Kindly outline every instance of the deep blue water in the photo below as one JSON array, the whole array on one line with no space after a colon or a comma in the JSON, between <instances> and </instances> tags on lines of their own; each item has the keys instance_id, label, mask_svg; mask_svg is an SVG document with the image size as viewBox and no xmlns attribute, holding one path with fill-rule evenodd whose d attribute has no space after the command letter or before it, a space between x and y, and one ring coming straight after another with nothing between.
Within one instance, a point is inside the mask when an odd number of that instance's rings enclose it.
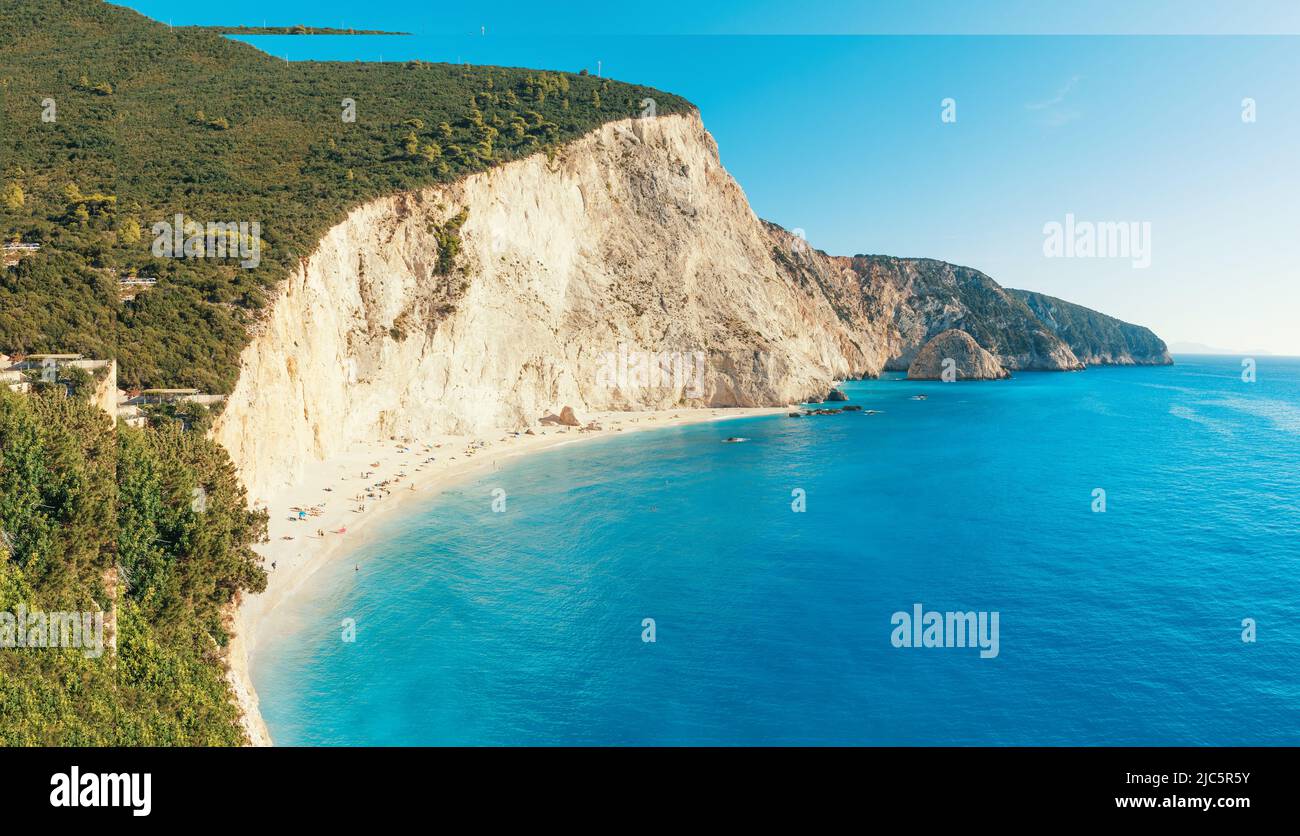
<instances>
[{"instance_id":1,"label":"deep blue water","mask_svg":"<svg viewBox=\"0 0 1300 836\"><path fill-rule=\"evenodd\" d=\"M1182 357L1174 368L1097 368L1074 374L1023 373L1005 382L943 384L882 380L847 384L853 402L883 414L750 419L624 435L542 453L447 492L424 507L385 522L382 539L322 571L270 624L252 670L272 735L279 744L797 744L1298 744L1300 729L1300 360L1259 358L1258 381L1244 383L1237 358ZM929 610L998 611L1000 654L988 660L971 648L895 648L890 616L919 602ZM656 619L656 642L642 642L642 619ZM507 491L506 512L492 512L492 489ZM340 640L344 618L356 619L356 642ZM1106 490L1106 513L1092 511L1094 488ZM1257 622L1257 642L1241 640L1246 617ZM791 510L796 487L806 492L806 512ZM721 444L728 435L747 436L748 444Z\"/></svg>"}]
</instances>

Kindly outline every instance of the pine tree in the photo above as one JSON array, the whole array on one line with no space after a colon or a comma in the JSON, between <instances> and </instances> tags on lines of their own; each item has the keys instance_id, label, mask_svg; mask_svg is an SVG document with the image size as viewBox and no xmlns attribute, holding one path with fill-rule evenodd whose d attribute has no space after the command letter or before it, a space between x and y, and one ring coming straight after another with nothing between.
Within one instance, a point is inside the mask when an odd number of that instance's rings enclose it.
<instances>
[{"instance_id":1,"label":"pine tree","mask_svg":"<svg viewBox=\"0 0 1300 836\"><path fill-rule=\"evenodd\" d=\"M25 196L23 191L17 183L10 183L5 189L3 201L6 209L13 211L23 207L25 203Z\"/></svg>"},{"instance_id":2,"label":"pine tree","mask_svg":"<svg viewBox=\"0 0 1300 836\"><path fill-rule=\"evenodd\" d=\"M127 218L119 225L118 232L118 238L122 243L131 244L137 243L141 240L142 233L140 225L134 218Z\"/></svg>"}]
</instances>

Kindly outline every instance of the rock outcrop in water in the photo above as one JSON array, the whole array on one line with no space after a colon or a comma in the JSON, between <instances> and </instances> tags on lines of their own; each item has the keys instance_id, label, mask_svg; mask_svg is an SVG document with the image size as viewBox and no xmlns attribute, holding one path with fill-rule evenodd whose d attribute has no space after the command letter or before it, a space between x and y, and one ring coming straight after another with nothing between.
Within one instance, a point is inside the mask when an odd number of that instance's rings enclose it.
<instances>
[{"instance_id":1,"label":"rock outcrop in water","mask_svg":"<svg viewBox=\"0 0 1300 836\"><path fill-rule=\"evenodd\" d=\"M1165 343L1148 328L1128 323L1076 304L1035 292L1008 289L1008 293L1025 303L1029 310L1068 345L1080 361L1088 365L1171 365L1173 361Z\"/></svg>"},{"instance_id":2,"label":"rock outcrop in water","mask_svg":"<svg viewBox=\"0 0 1300 836\"><path fill-rule=\"evenodd\" d=\"M992 354L984 349L967 332L957 329L950 329L935 336L919 351L907 370L907 378L921 380L942 380L945 369L951 367L953 374L952 381L1002 379L1011 375Z\"/></svg>"},{"instance_id":3,"label":"rock outcrop in water","mask_svg":"<svg viewBox=\"0 0 1300 836\"><path fill-rule=\"evenodd\" d=\"M241 377L214 432L230 452L253 500L300 481L305 465L346 449L356 440L521 428L568 404L582 414L603 410L782 405L825 395L833 382L908 368L924 345L943 331L959 327L1007 369L1071 370L1083 366L1068 344L1020 299L977 270L928 259L829 256L779 227L759 220L719 160L717 149L697 114L612 122L547 156L540 154L444 185L376 200L352 211L289 276L241 357Z\"/></svg>"}]
</instances>

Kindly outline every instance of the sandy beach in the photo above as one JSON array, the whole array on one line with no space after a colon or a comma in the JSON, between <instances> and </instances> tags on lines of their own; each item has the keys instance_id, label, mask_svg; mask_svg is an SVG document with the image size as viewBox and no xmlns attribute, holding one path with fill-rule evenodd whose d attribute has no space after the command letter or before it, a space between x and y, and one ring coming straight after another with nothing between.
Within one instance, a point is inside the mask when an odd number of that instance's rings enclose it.
<instances>
[{"instance_id":1,"label":"sandy beach","mask_svg":"<svg viewBox=\"0 0 1300 836\"><path fill-rule=\"evenodd\" d=\"M266 615L290 598L316 570L368 542L375 521L417 502L432 502L440 492L465 479L499 468L514 458L554 447L634 432L696 423L784 413L787 407L731 409L677 409L664 411L595 413L583 417L584 422L595 421L600 430L582 430L573 427L535 426L533 435L496 430L473 436L441 436L418 439L393 439L358 444L347 452L311 466L300 484L271 497L254 497L254 504L269 511L268 541L255 547L263 557L268 579L266 591L243 600L234 616L234 635L229 648L229 680L242 713L245 729L253 745L272 745L249 673L251 659L256 652L259 629Z\"/></svg>"}]
</instances>

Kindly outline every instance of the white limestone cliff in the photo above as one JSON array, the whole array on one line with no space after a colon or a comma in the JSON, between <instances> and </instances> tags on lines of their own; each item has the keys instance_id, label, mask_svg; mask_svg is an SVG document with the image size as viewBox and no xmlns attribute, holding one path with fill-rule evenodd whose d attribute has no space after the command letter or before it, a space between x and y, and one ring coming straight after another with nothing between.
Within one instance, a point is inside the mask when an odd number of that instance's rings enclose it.
<instances>
[{"instance_id":1,"label":"white limestone cliff","mask_svg":"<svg viewBox=\"0 0 1300 836\"><path fill-rule=\"evenodd\" d=\"M834 380L875 375L884 369L904 369L930 337L960 327L1007 369L1067 369L1083 367L1070 348L1021 302L979 271L928 259L826 255L777 226L760 221L721 162L714 141L695 113L609 123L555 152L504 164L447 185L387 197L358 207L328 233L286 281L241 357L241 377L216 425L215 436L229 451L254 502L299 481L305 468L359 441L522 428L567 405L583 412L625 409L783 405L824 394Z\"/></svg>"},{"instance_id":2,"label":"white limestone cliff","mask_svg":"<svg viewBox=\"0 0 1300 836\"><path fill-rule=\"evenodd\" d=\"M540 154L440 187L393 196L361 206L326 234L315 252L288 279L241 359L241 376L215 428L255 500L299 479L305 464L344 449L354 440L523 427L566 405L585 410L784 404L827 389L834 379L879 372L885 357L838 318L823 294L793 283L772 256L775 236L751 211L741 189L720 164L715 144L696 115L629 120L604 126L548 158ZM439 232L464 211L457 271L438 276ZM655 386L637 385L636 362L619 359L653 351L666 370Z\"/></svg>"}]
</instances>

